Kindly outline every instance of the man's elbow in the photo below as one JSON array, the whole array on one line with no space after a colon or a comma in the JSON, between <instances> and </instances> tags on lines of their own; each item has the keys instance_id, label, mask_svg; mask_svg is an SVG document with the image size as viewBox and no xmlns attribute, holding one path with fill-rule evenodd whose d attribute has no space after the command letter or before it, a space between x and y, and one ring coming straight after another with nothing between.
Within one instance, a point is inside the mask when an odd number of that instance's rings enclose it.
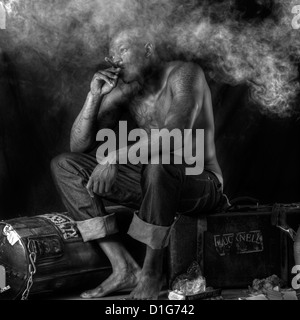
<instances>
[{"instance_id":1,"label":"man's elbow","mask_svg":"<svg viewBox=\"0 0 300 320\"><path fill-rule=\"evenodd\" d=\"M83 144L79 144L73 141L71 141L70 144L70 151L73 153L86 153L88 149L87 147L82 145Z\"/></svg>"},{"instance_id":2,"label":"man's elbow","mask_svg":"<svg viewBox=\"0 0 300 320\"><path fill-rule=\"evenodd\" d=\"M70 145L70 151L73 153L89 153L94 150L97 146L97 144L96 142L92 143L81 143L71 142Z\"/></svg>"},{"instance_id":3,"label":"man's elbow","mask_svg":"<svg viewBox=\"0 0 300 320\"><path fill-rule=\"evenodd\" d=\"M82 148L79 148L78 146L71 142L70 145L70 151L73 153L81 153L83 152Z\"/></svg>"}]
</instances>

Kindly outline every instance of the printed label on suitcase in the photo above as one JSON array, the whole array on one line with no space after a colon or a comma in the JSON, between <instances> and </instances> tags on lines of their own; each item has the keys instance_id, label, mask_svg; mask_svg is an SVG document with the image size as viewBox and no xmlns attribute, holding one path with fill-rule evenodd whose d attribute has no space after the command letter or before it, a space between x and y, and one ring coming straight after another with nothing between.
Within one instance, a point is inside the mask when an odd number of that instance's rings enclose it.
<instances>
[{"instance_id":1,"label":"printed label on suitcase","mask_svg":"<svg viewBox=\"0 0 300 320\"><path fill-rule=\"evenodd\" d=\"M225 256L231 254L247 254L261 252L264 250L263 240L263 236L261 230L254 230L256 231L233 233L217 235L214 235L214 242L216 250L220 256Z\"/></svg>"}]
</instances>

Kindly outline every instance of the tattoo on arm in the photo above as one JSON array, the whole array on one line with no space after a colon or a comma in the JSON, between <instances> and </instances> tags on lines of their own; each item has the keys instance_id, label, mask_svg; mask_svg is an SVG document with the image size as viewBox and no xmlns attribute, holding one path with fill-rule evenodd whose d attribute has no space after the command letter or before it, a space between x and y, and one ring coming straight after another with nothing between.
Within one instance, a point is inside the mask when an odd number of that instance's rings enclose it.
<instances>
[{"instance_id":1,"label":"tattoo on arm","mask_svg":"<svg viewBox=\"0 0 300 320\"><path fill-rule=\"evenodd\" d=\"M171 84L173 101L165 122L165 127L172 129L177 128L182 129L187 129L192 128L194 116L202 105L204 84L203 72L198 65L198 67L193 64L184 64L177 69L171 77L170 80Z\"/></svg>"},{"instance_id":2,"label":"tattoo on arm","mask_svg":"<svg viewBox=\"0 0 300 320\"><path fill-rule=\"evenodd\" d=\"M85 152L92 147L93 143L93 137L95 134L95 130L96 130L95 126L97 115L102 99L98 100L93 99L93 97L89 94L82 109L80 113L76 119L72 127L70 141L71 151L76 152Z\"/></svg>"},{"instance_id":3,"label":"tattoo on arm","mask_svg":"<svg viewBox=\"0 0 300 320\"><path fill-rule=\"evenodd\" d=\"M92 124L93 120L91 118L90 120L86 119L83 115L80 115L78 119L77 118L72 128L71 137L71 144L78 147L82 146L86 146L90 144L89 142L92 140L93 134L93 129L94 125ZM86 131L87 123L83 123L88 120L90 123L89 128L90 126L89 131Z\"/></svg>"},{"instance_id":4,"label":"tattoo on arm","mask_svg":"<svg viewBox=\"0 0 300 320\"><path fill-rule=\"evenodd\" d=\"M97 105L92 101L87 98L85 105L77 118L74 123L73 127L72 127L70 143L71 143L71 151L80 152L86 152L94 148L97 144L96 137L97 131L104 128L108 128L113 129L117 123L120 117L121 112L120 108L120 104L117 99L109 97L109 95L99 102L100 105Z\"/></svg>"}]
</instances>

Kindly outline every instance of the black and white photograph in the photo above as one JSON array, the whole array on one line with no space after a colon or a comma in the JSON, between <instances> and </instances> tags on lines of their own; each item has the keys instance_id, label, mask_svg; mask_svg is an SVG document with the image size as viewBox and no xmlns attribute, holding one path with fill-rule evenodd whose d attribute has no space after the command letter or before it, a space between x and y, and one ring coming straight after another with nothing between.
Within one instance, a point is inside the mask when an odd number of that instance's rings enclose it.
<instances>
[{"instance_id":1,"label":"black and white photograph","mask_svg":"<svg viewBox=\"0 0 300 320\"><path fill-rule=\"evenodd\" d=\"M50 300L105 301L98 315L129 315L132 319L146 315L198 315L205 300L300 300L300 0L0 0L0 300L27 300L33 302ZM144 300L143 308L136 303Z\"/></svg>"}]
</instances>

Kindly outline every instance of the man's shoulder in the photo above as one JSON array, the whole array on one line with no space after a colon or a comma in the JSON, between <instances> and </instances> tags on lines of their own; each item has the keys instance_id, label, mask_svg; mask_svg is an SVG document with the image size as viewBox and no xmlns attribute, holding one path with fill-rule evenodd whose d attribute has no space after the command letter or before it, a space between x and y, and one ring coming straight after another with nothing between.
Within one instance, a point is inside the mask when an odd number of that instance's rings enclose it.
<instances>
[{"instance_id":1,"label":"man's shoulder","mask_svg":"<svg viewBox=\"0 0 300 320\"><path fill-rule=\"evenodd\" d=\"M192 62L178 61L173 61L171 62L170 63L170 69L171 67L170 77L179 77L187 74L193 76L193 75L204 76L204 72L200 65L196 63Z\"/></svg>"},{"instance_id":2,"label":"man's shoulder","mask_svg":"<svg viewBox=\"0 0 300 320\"><path fill-rule=\"evenodd\" d=\"M169 74L168 81L171 86L175 89L179 86L180 87L184 86L185 87L187 86L196 87L204 83L205 83L205 77L204 72L200 65L197 64L193 62L175 61L171 64L172 68Z\"/></svg>"}]
</instances>

